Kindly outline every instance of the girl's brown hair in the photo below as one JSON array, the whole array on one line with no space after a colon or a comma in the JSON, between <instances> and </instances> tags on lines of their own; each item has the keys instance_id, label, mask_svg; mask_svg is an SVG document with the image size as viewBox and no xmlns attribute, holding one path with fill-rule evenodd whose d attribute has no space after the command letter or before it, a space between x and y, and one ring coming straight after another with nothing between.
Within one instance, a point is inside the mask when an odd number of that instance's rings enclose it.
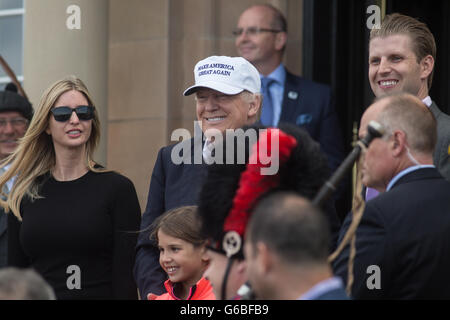
<instances>
[{"instance_id":1,"label":"girl's brown hair","mask_svg":"<svg viewBox=\"0 0 450 320\"><path fill-rule=\"evenodd\" d=\"M150 239L155 241L156 245L158 242L158 231L160 230L169 236L183 240L193 244L196 247L203 245L205 241L200 232L201 227L201 223L197 213L197 206L185 206L177 208L168 211L155 220L151 227Z\"/></svg>"}]
</instances>

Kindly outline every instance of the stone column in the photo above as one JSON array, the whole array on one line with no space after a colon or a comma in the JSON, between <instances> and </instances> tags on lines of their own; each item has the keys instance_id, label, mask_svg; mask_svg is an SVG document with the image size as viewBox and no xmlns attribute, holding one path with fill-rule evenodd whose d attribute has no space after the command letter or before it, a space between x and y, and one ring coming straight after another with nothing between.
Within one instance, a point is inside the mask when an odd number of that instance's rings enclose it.
<instances>
[{"instance_id":1,"label":"stone column","mask_svg":"<svg viewBox=\"0 0 450 320\"><path fill-rule=\"evenodd\" d=\"M82 79L88 88L98 109L102 128L100 145L95 156L96 160L106 165L107 125L107 66L108 0L39 0L39 1L25 1L24 30L24 87L35 109L38 105L41 95L50 85L68 75L72 74Z\"/></svg>"}]
</instances>

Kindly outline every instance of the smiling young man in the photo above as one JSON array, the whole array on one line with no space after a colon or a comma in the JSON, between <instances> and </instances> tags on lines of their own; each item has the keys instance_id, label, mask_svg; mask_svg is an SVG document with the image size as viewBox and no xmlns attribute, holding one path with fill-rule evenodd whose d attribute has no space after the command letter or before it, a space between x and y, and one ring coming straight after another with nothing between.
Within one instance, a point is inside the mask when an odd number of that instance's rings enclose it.
<instances>
[{"instance_id":1,"label":"smiling young man","mask_svg":"<svg viewBox=\"0 0 450 320\"><path fill-rule=\"evenodd\" d=\"M0 91L0 160L2 160L14 152L18 144L19 139L23 137L27 129L33 113L32 107L28 100L16 93L17 91L13 85L8 85L7 88L11 88L11 90ZM3 209L0 209L0 268L6 266L7 252L7 220ZM12 188L13 182L12 180L8 182L8 191ZM7 170L6 166L4 169Z\"/></svg>"},{"instance_id":2,"label":"smiling young man","mask_svg":"<svg viewBox=\"0 0 450 320\"><path fill-rule=\"evenodd\" d=\"M411 17L394 13L396 14L387 15L383 21L380 29L373 29L370 34L369 51L369 80L372 90L377 98L387 94L401 91L409 93L421 99L430 109L437 121L438 139L433 156L434 163L440 172L446 179L450 179L450 159L449 155L450 137L450 116L442 112L428 94L431 87L436 56L436 44L433 35L425 24Z\"/></svg>"},{"instance_id":3,"label":"smiling young man","mask_svg":"<svg viewBox=\"0 0 450 320\"><path fill-rule=\"evenodd\" d=\"M212 56L198 62L194 68L195 84L184 92L185 96L196 94L196 114L202 130L202 135L186 140L174 145L164 147L159 151L152 175L146 209L142 217L141 230L148 230L139 234L134 274L142 297L146 297L148 293L161 294L164 290L165 275L159 264L159 255L158 251L149 238L148 226L165 211L178 207L197 204L198 196L207 171L207 164L211 164L213 140L212 136L223 133L228 129L237 129L245 125L249 125L257 121L261 104L260 79L257 69L250 63L242 57ZM172 151L180 149L182 153L182 163L175 163ZM203 153L196 157L197 150Z\"/></svg>"}]
</instances>

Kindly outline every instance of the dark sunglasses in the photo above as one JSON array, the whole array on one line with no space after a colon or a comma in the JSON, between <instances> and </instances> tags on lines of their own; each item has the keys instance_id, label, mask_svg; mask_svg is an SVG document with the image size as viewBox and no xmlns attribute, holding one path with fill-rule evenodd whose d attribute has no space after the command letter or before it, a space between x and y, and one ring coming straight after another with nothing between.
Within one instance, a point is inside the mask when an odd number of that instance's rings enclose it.
<instances>
[{"instance_id":1,"label":"dark sunglasses","mask_svg":"<svg viewBox=\"0 0 450 320\"><path fill-rule=\"evenodd\" d=\"M56 121L63 122L68 121L72 115L73 112L75 112L77 116L80 120L89 120L93 119L94 115L94 107L92 106L79 106L75 108L71 108L66 106L60 106L62 107L58 107L51 109L51 111Z\"/></svg>"}]
</instances>

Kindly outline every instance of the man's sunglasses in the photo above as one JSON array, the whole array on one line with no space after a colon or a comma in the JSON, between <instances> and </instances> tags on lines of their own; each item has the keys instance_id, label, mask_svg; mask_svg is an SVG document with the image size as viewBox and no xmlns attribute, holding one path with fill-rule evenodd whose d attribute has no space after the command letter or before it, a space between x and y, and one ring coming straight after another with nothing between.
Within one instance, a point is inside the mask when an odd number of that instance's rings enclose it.
<instances>
[{"instance_id":1,"label":"man's sunglasses","mask_svg":"<svg viewBox=\"0 0 450 320\"><path fill-rule=\"evenodd\" d=\"M92 106L79 106L75 108L71 108L66 106L60 106L62 107L58 107L51 109L51 111L56 121L63 122L68 121L72 115L73 112L75 112L77 116L80 120L89 120L93 119L94 115L94 107Z\"/></svg>"}]
</instances>

